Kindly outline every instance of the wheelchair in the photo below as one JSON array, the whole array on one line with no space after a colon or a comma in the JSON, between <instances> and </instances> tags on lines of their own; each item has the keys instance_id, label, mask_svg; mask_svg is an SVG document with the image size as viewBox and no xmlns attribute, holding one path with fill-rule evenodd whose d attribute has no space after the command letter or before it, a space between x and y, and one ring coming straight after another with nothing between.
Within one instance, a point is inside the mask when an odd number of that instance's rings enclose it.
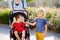
<instances>
[{"instance_id":1,"label":"wheelchair","mask_svg":"<svg viewBox=\"0 0 60 40\"><path fill-rule=\"evenodd\" d=\"M25 27L25 40L28 39L26 40L30 40L29 28L27 27ZM11 40L11 39L16 40L16 37L15 37L13 29L15 28L11 29L10 28L10 40ZM13 21L13 17L14 17L18 14L14 14L12 13L9 18L9 25L11 25ZM24 19L25 23L28 19L28 14L26 11L27 15L27 16L24 16L25 20ZM20 40L22 36L22 32L17 34L20 36ZM19 12L20 13L22 14L23 13ZM25 14L23 14L23 15L24 15Z\"/></svg>"}]
</instances>

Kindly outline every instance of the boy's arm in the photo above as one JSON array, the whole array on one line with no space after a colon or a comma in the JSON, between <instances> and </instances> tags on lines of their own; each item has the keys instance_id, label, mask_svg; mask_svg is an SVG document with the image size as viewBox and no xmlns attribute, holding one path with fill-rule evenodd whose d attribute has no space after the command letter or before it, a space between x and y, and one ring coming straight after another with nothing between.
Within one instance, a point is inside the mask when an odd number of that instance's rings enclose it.
<instances>
[{"instance_id":1,"label":"boy's arm","mask_svg":"<svg viewBox=\"0 0 60 40\"><path fill-rule=\"evenodd\" d=\"M44 33L47 33L47 25L46 23Z\"/></svg>"},{"instance_id":2,"label":"boy's arm","mask_svg":"<svg viewBox=\"0 0 60 40\"><path fill-rule=\"evenodd\" d=\"M28 22L29 25L35 26L36 24L36 22L32 23Z\"/></svg>"},{"instance_id":3,"label":"boy's arm","mask_svg":"<svg viewBox=\"0 0 60 40\"><path fill-rule=\"evenodd\" d=\"M24 26L28 27L30 25L27 24Z\"/></svg>"},{"instance_id":4,"label":"boy's arm","mask_svg":"<svg viewBox=\"0 0 60 40\"><path fill-rule=\"evenodd\" d=\"M47 25L48 23L46 19L44 22L45 25L44 26L45 31L44 29L44 32L46 35L47 31Z\"/></svg>"},{"instance_id":5,"label":"boy's arm","mask_svg":"<svg viewBox=\"0 0 60 40\"><path fill-rule=\"evenodd\" d=\"M47 31L47 23L44 27L44 29L45 29L43 33L44 35L44 37L46 37Z\"/></svg>"}]
</instances>

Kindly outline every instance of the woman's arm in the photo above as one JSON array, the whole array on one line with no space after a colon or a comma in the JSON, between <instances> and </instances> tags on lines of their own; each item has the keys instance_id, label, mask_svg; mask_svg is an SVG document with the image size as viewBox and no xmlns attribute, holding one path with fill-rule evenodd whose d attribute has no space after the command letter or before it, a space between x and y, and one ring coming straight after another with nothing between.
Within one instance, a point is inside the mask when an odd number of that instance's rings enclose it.
<instances>
[{"instance_id":1,"label":"woman's arm","mask_svg":"<svg viewBox=\"0 0 60 40\"><path fill-rule=\"evenodd\" d=\"M13 10L12 4L13 4L12 0L10 0L9 5L9 6L10 11L14 11Z\"/></svg>"},{"instance_id":2,"label":"woman's arm","mask_svg":"<svg viewBox=\"0 0 60 40\"><path fill-rule=\"evenodd\" d=\"M27 7L27 3L26 0L24 0L24 9L28 8Z\"/></svg>"}]
</instances>

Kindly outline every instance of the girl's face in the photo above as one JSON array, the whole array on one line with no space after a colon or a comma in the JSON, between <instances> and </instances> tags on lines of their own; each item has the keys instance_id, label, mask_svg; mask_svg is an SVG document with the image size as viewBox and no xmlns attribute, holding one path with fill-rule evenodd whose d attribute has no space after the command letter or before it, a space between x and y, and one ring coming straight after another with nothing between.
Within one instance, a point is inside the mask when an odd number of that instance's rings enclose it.
<instances>
[{"instance_id":1,"label":"girl's face","mask_svg":"<svg viewBox=\"0 0 60 40\"><path fill-rule=\"evenodd\" d=\"M20 15L17 21L22 22L24 22L24 17Z\"/></svg>"}]
</instances>

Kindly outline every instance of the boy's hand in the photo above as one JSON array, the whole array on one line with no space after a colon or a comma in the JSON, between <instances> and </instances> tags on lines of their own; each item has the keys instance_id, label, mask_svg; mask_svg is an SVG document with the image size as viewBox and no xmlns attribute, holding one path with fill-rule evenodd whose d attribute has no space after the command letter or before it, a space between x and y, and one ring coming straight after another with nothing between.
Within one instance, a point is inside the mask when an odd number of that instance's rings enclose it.
<instances>
[{"instance_id":1,"label":"boy's hand","mask_svg":"<svg viewBox=\"0 0 60 40\"><path fill-rule=\"evenodd\" d=\"M25 22L28 24L34 26L36 25L36 22L32 23L28 22Z\"/></svg>"},{"instance_id":2,"label":"boy's hand","mask_svg":"<svg viewBox=\"0 0 60 40\"><path fill-rule=\"evenodd\" d=\"M46 33L44 31L43 36L46 37Z\"/></svg>"},{"instance_id":3,"label":"boy's hand","mask_svg":"<svg viewBox=\"0 0 60 40\"><path fill-rule=\"evenodd\" d=\"M28 23L27 25L26 23L26 27L29 27Z\"/></svg>"},{"instance_id":4,"label":"boy's hand","mask_svg":"<svg viewBox=\"0 0 60 40\"><path fill-rule=\"evenodd\" d=\"M28 24L29 24L29 22L25 22Z\"/></svg>"}]
</instances>

